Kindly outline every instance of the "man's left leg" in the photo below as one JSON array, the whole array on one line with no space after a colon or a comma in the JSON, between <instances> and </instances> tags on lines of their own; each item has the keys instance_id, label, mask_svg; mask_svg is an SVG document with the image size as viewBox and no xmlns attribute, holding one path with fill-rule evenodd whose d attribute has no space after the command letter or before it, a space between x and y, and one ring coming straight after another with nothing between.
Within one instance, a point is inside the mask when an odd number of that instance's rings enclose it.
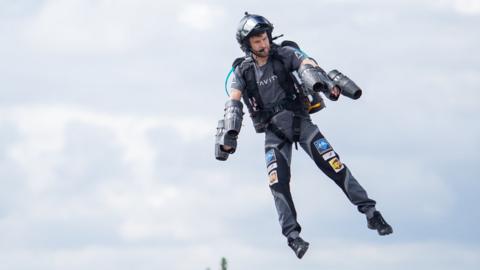
<instances>
[{"instance_id":1,"label":"man's left leg","mask_svg":"<svg viewBox=\"0 0 480 270\"><path fill-rule=\"evenodd\" d=\"M354 177L346 165L341 162L340 158L329 143L320 132L317 126L307 119L302 124L302 135L300 141L302 147L310 156L319 168L340 187L352 204L356 205L359 211L366 215L369 229L376 229L380 235L391 234L392 230L391 226L387 224L379 212L375 208L376 202L368 197L367 193Z\"/></svg>"}]
</instances>

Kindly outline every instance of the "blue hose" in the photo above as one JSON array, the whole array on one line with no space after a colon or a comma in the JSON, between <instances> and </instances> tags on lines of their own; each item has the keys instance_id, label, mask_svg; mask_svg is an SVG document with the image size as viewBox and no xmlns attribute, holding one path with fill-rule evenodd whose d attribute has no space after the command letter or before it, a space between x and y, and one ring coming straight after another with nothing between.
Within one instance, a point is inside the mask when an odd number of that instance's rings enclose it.
<instances>
[{"instance_id":1,"label":"blue hose","mask_svg":"<svg viewBox=\"0 0 480 270\"><path fill-rule=\"evenodd\" d=\"M226 78L225 83L225 91L228 97L229 96L230 96L228 91L227 88L227 84L230 77L233 72L234 72L235 68L233 67L232 67Z\"/></svg>"}]
</instances>

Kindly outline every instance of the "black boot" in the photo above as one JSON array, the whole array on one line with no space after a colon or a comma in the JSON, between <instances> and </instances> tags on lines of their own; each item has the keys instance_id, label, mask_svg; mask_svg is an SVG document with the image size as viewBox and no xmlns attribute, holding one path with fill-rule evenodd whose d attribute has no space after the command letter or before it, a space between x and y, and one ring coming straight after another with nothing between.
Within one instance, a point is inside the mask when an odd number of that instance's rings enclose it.
<instances>
[{"instance_id":1,"label":"black boot","mask_svg":"<svg viewBox=\"0 0 480 270\"><path fill-rule=\"evenodd\" d=\"M298 258L301 259L309 248L309 243L305 241L300 237L298 237L294 239L288 239L288 244L292 249L295 253Z\"/></svg>"},{"instance_id":2,"label":"black boot","mask_svg":"<svg viewBox=\"0 0 480 270\"><path fill-rule=\"evenodd\" d=\"M370 219L366 219L368 220L368 228L373 230L377 230L380 236L381 235L387 235L393 233L393 229L392 228L383 218L379 211L375 211Z\"/></svg>"}]
</instances>

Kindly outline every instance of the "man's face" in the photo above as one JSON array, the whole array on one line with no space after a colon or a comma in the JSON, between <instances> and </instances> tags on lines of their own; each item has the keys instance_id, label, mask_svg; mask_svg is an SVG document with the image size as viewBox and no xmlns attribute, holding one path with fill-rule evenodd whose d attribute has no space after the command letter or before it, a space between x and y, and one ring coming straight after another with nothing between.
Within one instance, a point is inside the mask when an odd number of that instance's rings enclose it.
<instances>
[{"instance_id":1,"label":"man's face","mask_svg":"<svg viewBox=\"0 0 480 270\"><path fill-rule=\"evenodd\" d=\"M266 57L269 55L270 47L270 42L268 36L266 32L262 33L262 34L250 37L249 40L252 52L256 55L260 57Z\"/></svg>"}]
</instances>

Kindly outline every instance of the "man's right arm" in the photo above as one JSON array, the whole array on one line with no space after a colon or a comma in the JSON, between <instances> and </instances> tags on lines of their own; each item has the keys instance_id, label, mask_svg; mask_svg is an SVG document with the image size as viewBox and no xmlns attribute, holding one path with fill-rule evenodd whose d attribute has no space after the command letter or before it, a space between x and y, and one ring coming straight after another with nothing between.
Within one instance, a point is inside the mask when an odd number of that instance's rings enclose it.
<instances>
[{"instance_id":1,"label":"man's right arm","mask_svg":"<svg viewBox=\"0 0 480 270\"><path fill-rule=\"evenodd\" d=\"M233 88L232 87L230 94L230 99L240 101L240 100L242 96L242 92L240 90Z\"/></svg>"},{"instance_id":2,"label":"man's right arm","mask_svg":"<svg viewBox=\"0 0 480 270\"><path fill-rule=\"evenodd\" d=\"M235 152L237 145L237 138L241 128L243 117L243 105L241 101L242 92L238 89L232 88L230 94L230 100L227 101L225 105L225 110L224 119L220 120L217 129L215 153L217 160L226 160L229 154L231 154Z\"/></svg>"},{"instance_id":3,"label":"man's right arm","mask_svg":"<svg viewBox=\"0 0 480 270\"><path fill-rule=\"evenodd\" d=\"M240 101L242 96L242 92L240 90L233 88L232 88L230 92L230 99L233 100ZM222 148L223 150L227 151L231 151L232 149L232 147L227 145L223 145Z\"/></svg>"}]
</instances>

